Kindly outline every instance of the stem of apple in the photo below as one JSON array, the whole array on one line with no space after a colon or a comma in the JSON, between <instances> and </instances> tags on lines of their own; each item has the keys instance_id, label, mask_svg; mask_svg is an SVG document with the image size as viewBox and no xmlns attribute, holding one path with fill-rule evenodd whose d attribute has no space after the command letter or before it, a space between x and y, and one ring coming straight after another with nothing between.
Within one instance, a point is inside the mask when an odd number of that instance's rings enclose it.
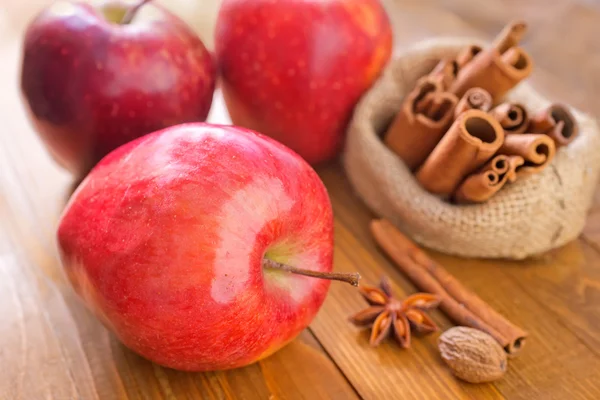
<instances>
[{"instance_id":1,"label":"stem of apple","mask_svg":"<svg viewBox=\"0 0 600 400\"><path fill-rule=\"evenodd\" d=\"M315 271L298 268L269 259L264 258L262 264L264 268L274 269L316 278L341 281L346 282L354 286L358 286L360 275L357 273L350 273L328 272Z\"/></svg>"},{"instance_id":2,"label":"stem of apple","mask_svg":"<svg viewBox=\"0 0 600 400\"><path fill-rule=\"evenodd\" d=\"M140 0L138 3L129 9L127 11L124 16L120 22L121 25L129 24L133 19L141 7L152 0Z\"/></svg>"}]
</instances>

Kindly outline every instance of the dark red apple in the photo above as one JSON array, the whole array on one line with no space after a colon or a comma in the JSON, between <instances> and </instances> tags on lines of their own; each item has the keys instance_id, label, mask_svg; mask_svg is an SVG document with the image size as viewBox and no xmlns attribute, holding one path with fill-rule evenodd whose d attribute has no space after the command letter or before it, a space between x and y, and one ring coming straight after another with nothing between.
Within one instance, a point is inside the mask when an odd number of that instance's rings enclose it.
<instances>
[{"instance_id":1,"label":"dark red apple","mask_svg":"<svg viewBox=\"0 0 600 400\"><path fill-rule=\"evenodd\" d=\"M200 40L184 22L159 6L146 4L138 10L130 22L123 22L126 12L133 7L132 2L106 3L94 9L90 4L60 1L46 9L32 21L25 35L21 77L21 87L35 127L51 153L58 162L77 175L82 175L104 155L121 145L150 132L179 123L205 120L211 106L216 73L213 59Z\"/></svg>"},{"instance_id":2,"label":"dark red apple","mask_svg":"<svg viewBox=\"0 0 600 400\"><path fill-rule=\"evenodd\" d=\"M392 33L387 15L378 0L325 0L321 1L303 0L224 0L218 18L216 30L216 48L218 65L223 78L223 92L231 118L236 125L244 126L268 135L290 147L312 164L332 158L341 146L347 124L357 101L380 73L390 56L392 44Z\"/></svg>"},{"instance_id":3,"label":"dark red apple","mask_svg":"<svg viewBox=\"0 0 600 400\"><path fill-rule=\"evenodd\" d=\"M351 281L357 277L331 275L333 251L333 215L326 189L313 169L295 153L273 140L245 129L198 123L175 126L143 137L116 149L97 164L74 193L62 216L58 230L58 242L63 265L76 291L125 345L156 363L181 370L218 370L243 366L265 357L285 345L310 323L322 304L329 287L329 281L305 276L300 273Z\"/></svg>"}]
</instances>

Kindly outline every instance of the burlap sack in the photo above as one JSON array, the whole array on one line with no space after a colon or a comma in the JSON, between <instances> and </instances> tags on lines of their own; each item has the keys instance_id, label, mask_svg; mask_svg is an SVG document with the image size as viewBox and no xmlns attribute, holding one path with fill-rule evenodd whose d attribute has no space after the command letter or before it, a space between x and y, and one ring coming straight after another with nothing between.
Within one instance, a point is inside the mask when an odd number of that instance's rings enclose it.
<instances>
[{"instance_id":1,"label":"burlap sack","mask_svg":"<svg viewBox=\"0 0 600 400\"><path fill-rule=\"evenodd\" d=\"M479 41L462 39L441 39L419 43L393 60L380 78L358 104L349 128L343 159L348 177L356 192L375 213L390 220L420 244L442 252L468 257L521 259L560 246L577 237L583 228L597 182L600 163L600 131L595 120L573 109L581 133L570 145L559 150L553 162L543 172L507 185L489 201L483 204L458 206L443 201L424 190L399 158L384 145L380 136L388 127L401 105L404 95L412 89L416 80L430 71L441 58L455 56L463 46ZM524 103L531 112L536 112L551 103L526 83L522 83L508 94L507 99Z\"/></svg>"}]
</instances>

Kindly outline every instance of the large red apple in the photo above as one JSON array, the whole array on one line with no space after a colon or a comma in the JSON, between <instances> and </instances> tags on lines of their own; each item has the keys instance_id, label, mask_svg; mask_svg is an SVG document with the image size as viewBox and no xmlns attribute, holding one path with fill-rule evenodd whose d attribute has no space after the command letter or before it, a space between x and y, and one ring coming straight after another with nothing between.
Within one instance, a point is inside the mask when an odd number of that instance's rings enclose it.
<instances>
[{"instance_id":1,"label":"large red apple","mask_svg":"<svg viewBox=\"0 0 600 400\"><path fill-rule=\"evenodd\" d=\"M60 1L49 7L33 20L26 32L21 77L21 87L35 127L51 153L58 162L77 175L83 175L104 155L121 145L143 135L178 123L205 120L211 106L216 73L213 59L200 40L184 22L159 6L147 4L126 18L127 11L134 7L133 1L105 3L94 9L90 4ZM123 20L133 18L130 22Z\"/></svg>"},{"instance_id":2,"label":"large red apple","mask_svg":"<svg viewBox=\"0 0 600 400\"><path fill-rule=\"evenodd\" d=\"M341 146L346 126L357 100L374 81L390 57L392 42L392 33L387 15L378 0L253 0L224 0L218 18L216 30L216 46L218 65L223 78L223 92L231 118L236 125L244 126L266 134L287 145L313 164L332 158Z\"/></svg>"},{"instance_id":3,"label":"large red apple","mask_svg":"<svg viewBox=\"0 0 600 400\"><path fill-rule=\"evenodd\" d=\"M304 268L304 272L332 278L333 222L332 211L326 190L316 173L299 156L275 141L246 129L197 123L176 126L146 136L121 147L104 158L88 175L73 195L60 221L58 239L62 262L76 291L125 345L154 362L181 370L218 370L243 366L269 355L290 341L311 322L326 296L330 282L280 270Z\"/></svg>"}]
</instances>

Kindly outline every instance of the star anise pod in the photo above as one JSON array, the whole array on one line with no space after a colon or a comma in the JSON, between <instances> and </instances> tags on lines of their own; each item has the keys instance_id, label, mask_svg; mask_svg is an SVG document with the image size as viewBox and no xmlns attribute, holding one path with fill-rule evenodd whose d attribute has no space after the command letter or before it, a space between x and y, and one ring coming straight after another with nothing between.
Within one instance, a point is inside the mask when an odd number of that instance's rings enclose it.
<instances>
[{"instance_id":1,"label":"star anise pod","mask_svg":"<svg viewBox=\"0 0 600 400\"><path fill-rule=\"evenodd\" d=\"M361 285L358 289L371 306L350 317L351 322L360 327L371 327L370 344L375 347L384 339L392 333L402 348L410 348L411 334L411 329L422 334L427 334L438 330L437 326L425 312L438 306L441 300L437 295L426 293L417 293L407 297L403 302L394 298L388 278L384 276L381 281L379 287Z\"/></svg>"}]
</instances>

